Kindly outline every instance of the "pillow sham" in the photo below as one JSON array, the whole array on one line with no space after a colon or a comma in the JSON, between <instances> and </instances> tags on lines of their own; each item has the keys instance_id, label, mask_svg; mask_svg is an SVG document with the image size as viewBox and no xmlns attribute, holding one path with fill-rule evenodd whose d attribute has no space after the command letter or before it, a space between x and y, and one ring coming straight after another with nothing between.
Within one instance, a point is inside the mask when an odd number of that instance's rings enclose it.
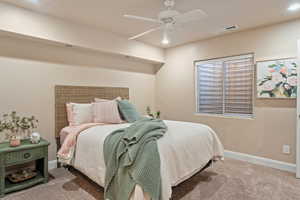
<instances>
[{"instance_id":1,"label":"pillow sham","mask_svg":"<svg viewBox=\"0 0 300 200\"><path fill-rule=\"evenodd\" d=\"M95 98L95 100L94 98L95 102L111 101L118 100L122 100L122 98L120 97L118 97L112 100L106 99Z\"/></svg>"},{"instance_id":2,"label":"pillow sham","mask_svg":"<svg viewBox=\"0 0 300 200\"><path fill-rule=\"evenodd\" d=\"M86 123L92 123L93 121L92 108L92 104L85 104L71 103L67 103L66 105L67 109L67 113L69 125L72 126L77 126Z\"/></svg>"},{"instance_id":3,"label":"pillow sham","mask_svg":"<svg viewBox=\"0 0 300 200\"><path fill-rule=\"evenodd\" d=\"M120 100L122 101L117 101L118 103L119 109L121 113L125 120L131 123L132 123L142 118L142 117L133 104L131 103L127 100Z\"/></svg>"},{"instance_id":4,"label":"pillow sham","mask_svg":"<svg viewBox=\"0 0 300 200\"><path fill-rule=\"evenodd\" d=\"M104 101L100 102L92 103L93 117L93 122L96 123L114 123L114 124L123 122L121 118L119 113L117 101L113 100L109 100L111 101Z\"/></svg>"},{"instance_id":5,"label":"pillow sham","mask_svg":"<svg viewBox=\"0 0 300 200\"><path fill-rule=\"evenodd\" d=\"M72 107L71 103L66 103L67 117L69 124L69 126L75 126L72 124L74 124Z\"/></svg>"}]
</instances>

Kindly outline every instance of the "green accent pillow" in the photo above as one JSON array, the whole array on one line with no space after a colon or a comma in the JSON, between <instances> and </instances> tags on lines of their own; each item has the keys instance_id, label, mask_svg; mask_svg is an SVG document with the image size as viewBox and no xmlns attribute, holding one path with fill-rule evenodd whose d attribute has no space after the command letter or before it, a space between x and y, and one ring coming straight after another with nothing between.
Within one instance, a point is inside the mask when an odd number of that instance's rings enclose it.
<instances>
[{"instance_id":1,"label":"green accent pillow","mask_svg":"<svg viewBox=\"0 0 300 200\"><path fill-rule=\"evenodd\" d=\"M142 117L133 104L131 103L127 100L120 100L122 101L118 101L118 103L119 109L121 113L125 120L129 122L130 123L132 123L142 118Z\"/></svg>"}]
</instances>

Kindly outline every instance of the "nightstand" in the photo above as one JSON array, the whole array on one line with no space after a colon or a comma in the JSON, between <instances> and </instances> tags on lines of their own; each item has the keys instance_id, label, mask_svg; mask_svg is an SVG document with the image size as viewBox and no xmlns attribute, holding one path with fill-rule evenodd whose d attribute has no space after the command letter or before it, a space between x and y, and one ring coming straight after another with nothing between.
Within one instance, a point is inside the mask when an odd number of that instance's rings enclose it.
<instances>
[{"instance_id":1,"label":"nightstand","mask_svg":"<svg viewBox=\"0 0 300 200\"><path fill-rule=\"evenodd\" d=\"M2 197L6 194L12 192L24 189L25 188L30 187L39 183L48 183L48 147L50 144L47 140L41 139L40 143L36 144L31 144L30 140L23 140L21 145L17 147L10 147L9 143L0 143L0 197ZM23 164L29 163L35 161L36 165L35 164L38 175L33 178L19 183L11 183L6 177L6 171L7 167L16 166Z\"/></svg>"}]
</instances>

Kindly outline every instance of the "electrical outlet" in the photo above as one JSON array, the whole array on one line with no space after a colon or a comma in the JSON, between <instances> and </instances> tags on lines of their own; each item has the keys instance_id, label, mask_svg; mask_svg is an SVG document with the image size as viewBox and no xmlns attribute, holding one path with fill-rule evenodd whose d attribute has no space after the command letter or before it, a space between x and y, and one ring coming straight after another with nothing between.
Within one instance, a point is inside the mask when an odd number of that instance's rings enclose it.
<instances>
[{"instance_id":1,"label":"electrical outlet","mask_svg":"<svg viewBox=\"0 0 300 200\"><path fill-rule=\"evenodd\" d=\"M283 152L285 154L290 154L290 145L283 145L282 153Z\"/></svg>"}]
</instances>

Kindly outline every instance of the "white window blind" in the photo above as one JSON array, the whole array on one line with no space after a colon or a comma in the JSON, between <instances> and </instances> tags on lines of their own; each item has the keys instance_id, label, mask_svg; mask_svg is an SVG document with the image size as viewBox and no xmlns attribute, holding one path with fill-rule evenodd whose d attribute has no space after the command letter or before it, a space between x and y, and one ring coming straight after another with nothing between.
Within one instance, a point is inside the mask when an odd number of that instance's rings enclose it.
<instances>
[{"instance_id":1,"label":"white window blind","mask_svg":"<svg viewBox=\"0 0 300 200\"><path fill-rule=\"evenodd\" d=\"M200 61L195 63L196 71L196 87L197 109L197 113L210 114L225 115L234 116L234 115L251 117L253 114L253 81L254 67L253 54L231 57L230 57L205 61Z\"/></svg>"}]
</instances>

